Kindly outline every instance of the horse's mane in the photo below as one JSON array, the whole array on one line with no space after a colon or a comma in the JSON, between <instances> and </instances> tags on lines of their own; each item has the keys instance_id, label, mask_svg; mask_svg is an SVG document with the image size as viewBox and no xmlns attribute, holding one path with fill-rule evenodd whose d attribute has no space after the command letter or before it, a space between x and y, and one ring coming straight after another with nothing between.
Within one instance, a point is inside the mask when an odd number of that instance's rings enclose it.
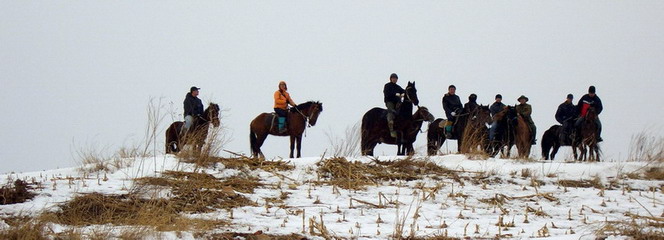
<instances>
[{"instance_id":1,"label":"horse's mane","mask_svg":"<svg viewBox=\"0 0 664 240\"><path fill-rule=\"evenodd\" d=\"M304 103L298 104L296 107L292 108L291 107L291 112L296 112L296 110L294 109L300 110L300 111L308 109L312 104L316 104L319 105L319 109L321 113L323 111L323 107L321 102L317 101L309 101Z\"/></svg>"}]
</instances>

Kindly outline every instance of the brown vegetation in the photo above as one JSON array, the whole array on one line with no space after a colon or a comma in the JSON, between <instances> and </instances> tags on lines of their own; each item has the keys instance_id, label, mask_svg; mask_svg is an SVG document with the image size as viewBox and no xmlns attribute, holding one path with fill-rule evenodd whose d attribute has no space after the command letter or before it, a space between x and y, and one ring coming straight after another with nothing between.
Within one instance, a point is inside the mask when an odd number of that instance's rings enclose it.
<instances>
[{"instance_id":1,"label":"brown vegetation","mask_svg":"<svg viewBox=\"0 0 664 240\"><path fill-rule=\"evenodd\" d=\"M31 187L25 182L21 180L16 180L13 182L1 187L0 190L0 205L10 204L21 203L33 198L36 194L31 191L32 187Z\"/></svg>"}]
</instances>

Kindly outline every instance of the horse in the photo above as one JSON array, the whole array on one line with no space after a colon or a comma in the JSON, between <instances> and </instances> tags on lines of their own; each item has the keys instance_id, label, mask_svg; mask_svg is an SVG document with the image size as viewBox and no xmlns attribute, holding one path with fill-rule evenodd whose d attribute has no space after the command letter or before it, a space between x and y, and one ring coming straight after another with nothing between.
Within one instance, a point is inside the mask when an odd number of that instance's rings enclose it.
<instances>
[{"instance_id":1,"label":"horse","mask_svg":"<svg viewBox=\"0 0 664 240\"><path fill-rule=\"evenodd\" d=\"M412 115L413 105L417 106L419 102L417 95L417 90L415 86L415 82L408 82L405 92L405 99L397 108L397 112L395 115L394 129L397 133L397 138L391 137L387 120L387 109L375 107L371 109L364 114L362 118L361 131L361 154L373 156L373 150L377 144L382 143L397 145L397 155L412 154L414 153L412 145L420 128L423 121L433 118L426 107L418 107L418 111Z\"/></svg>"},{"instance_id":2,"label":"horse","mask_svg":"<svg viewBox=\"0 0 664 240\"><path fill-rule=\"evenodd\" d=\"M220 109L218 105L214 103L210 103L208 107L205 109L204 114L193 118L193 122L187 133L182 132L184 121L179 121L173 122L167 129L165 133L165 150L166 154L180 152L185 144L193 144L194 148L199 152L204 144L208 133L210 123L212 123L213 127L219 127L220 123L219 116Z\"/></svg>"},{"instance_id":3,"label":"horse","mask_svg":"<svg viewBox=\"0 0 664 240\"><path fill-rule=\"evenodd\" d=\"M601 151L597 139L597 132L598 128L596 122L598 116L596 112L594 107L591 106L588 110L584 118L581 123L578 127L577 131L575 144L580 150L580 159L576 160L585 161L587 160L592 161L600 161L600 155Z\"/></svg>"},{"instance_id":4,"label":"horse","mask_svg":"<svg viewBox=\"0 0 664 240\"><path fill-rule=\"evenodd\" d=\"M545 160L554 160L556 154L561 146L569 146L573 147L574 160L578 158L577 154L576 147L574 147L574 138L570 141L566 141L564 142L560 140L560 135L563 130L563 125L552 125L549 129L545 131L542 137L541 143L542 155Z\"/></svg>"},{"instance_id":5,"label":"horse","mask_svg":"<svg viewBox=\"0 0 664 240\"><path fill-rule=\"evenodd\" d=\"M290 109L287 116L287 129L284 133L279 133L278 125L274 123L277 118L276 114L272 113L262 113L252 120L250 124L250 145L253 158L264 158L264 155L260 149L268 135L281 136L290 136L290 158L294 158L294 150L297 146L297 158L301 158L301 146L302 136L307 125L314 127L320 114L323 110L323 106L321 102L313 101L308 101Z\"/></svg>"},{"instance_id":6,"label":"horse","mask_svg":"<svg viewBox=\"0 0 664 240\"><path fill-rule=\"evenodd\" d=\"M518 158L527 158L529 157L532 145L531 136L532 132L528 124L525 120L521 115L517 115L516 122L514 130L515 130L515 135L516 145L518 152Z\"/></svg>"},{"instance_id":7,"label":"horse","mask_svg":"<svg viewBox=\"0 0 664 240\"><path fill-rule=\"evenodd\" d=\"M490 156L494 157L500 152L503 158L509 157L511 150L515 143L515 120L517 116L516 111L514 106L507 106L507 107L493 116L494 121L496 121L497 125L494 138L492 142L490 142L489 150Z\"/></svg>"},{"instance_id":8,"label":"horse","mask_svg":"<svg viewBox=\"0 0 664 240\"><path fill-rule=\"evenodd\" d=\"M485 152L488 148L488 131L487 124L491 124L491 118L490 111L488 106L481 105L471 112L461 113L457 118L453 128L452 139L457 139L457 148L460 153L466 153L471 152L471 149L481 149ZM446 139L444 128L440 128L440 123L446 120L438 118L429 125L427 137L427 147L428 155L436 155L436 154Z\"/></svg>"}]
</instances>

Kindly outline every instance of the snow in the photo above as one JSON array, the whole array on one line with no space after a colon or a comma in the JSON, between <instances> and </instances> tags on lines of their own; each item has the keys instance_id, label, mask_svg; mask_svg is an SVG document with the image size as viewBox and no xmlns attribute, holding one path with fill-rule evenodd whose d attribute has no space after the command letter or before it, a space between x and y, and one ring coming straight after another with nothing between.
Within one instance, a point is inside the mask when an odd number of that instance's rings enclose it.
<instances>
[{"instance_id":1,"label":"snow","mask_svg":"<svg viewBox=\"0 0 664 240\"><path fill-rule=\"evenodd\" d=\"M630 220L629 214L660 217L663 213L663 181L625 179L624 175L647 167L646 162L612 162L586 163L558 161L527 161L493 158L485 160L471 160L463 155L446 155L422 158L459 173L463 184L452 179L427 177L422 180L408 181L387 181L361 191L347 190L329 185L316 185L311 182L318 180L316 163L322 158L282 159L296 166L294 170L276 173L260 170L248 171L251 175L259 177L265 185L256 189L254 194L239 193L258 203L258 206L249 206L233 209L233 214L225 210L191 216L232 221L232 226L216 231L252 232L261 231L267 234L281 234L300 233L313 238L321 238L309 234L310 218L317 223L322 222L331 235L344 238L385 239L391 236L399 223L403 223L403 234L407 235L414 231L414 235L423 237L446 234L451 237L491 238L501 233L505 237L523 238L538 237L545 239L595 239L596 231L608 222ZM39 182L42 187L34 199L24 203L0 206L0 215L25 214L33 215L49 210L81 193L98 192L108 194L127 193L132 186L132 178L156 176L167 170L193 171L194 165L178 162L178 158L168 155L135 160L130 166L114 170L108 173L83 174L78 167L35 172L0 175L1 180L23 179L29 182ZM561 180L590 180L599 178L605 187L613 180L614 187L606 189L563 187L556 183ZM242 172L219 165L204 171L218 178L230 178ZM194 239L193 233L164 233L158 238L177 239ZM266 208L266 198L279 198L282 191L289 194L282 207L272 203ZM497 206L479 201L503 195L507 199L502 205ZM513 221L516 226L507 228L496 226L501 215L505 224ZM472 178L480 176L481 172L489 184L473 183ZM367 156L348 159L368 163L375 160ZM526 213L527 208L543 211L544 215L539 216L533 212ZM382 161L398 159L401 157L377 157ZM66 226L55 226L54 231L64 231ZM435 187L440 187L433 197L429 195ZM522 171L529 172L532 177L522 177ZM0 228L7 228L5 222L0 222ZM542 228L548 229L548 233L542 234ZM612 236L618 240L626 237ZM553 196L553 201L544 196ZM624 190L627 185L632 191Z\"/></svg>"}]
</instances>

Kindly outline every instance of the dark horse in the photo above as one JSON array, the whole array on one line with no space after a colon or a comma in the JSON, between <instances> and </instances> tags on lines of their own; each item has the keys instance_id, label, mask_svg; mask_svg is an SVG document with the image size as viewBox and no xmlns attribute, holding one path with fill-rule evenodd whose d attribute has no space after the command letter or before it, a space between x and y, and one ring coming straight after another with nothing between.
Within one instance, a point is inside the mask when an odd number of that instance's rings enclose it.
<instances>
[{"instance_id":1,"label":"dark horse","mask_svg":"<svg viewBox=\"0 0 664 240\"><path fill-rule=\"evenodd\" d=\"M194 148L199 152L204 144L208 133L210 122L215 128L220 126L219 115L220 109L218 105L214 103L210 103L202 116L194 117L192 125L186 134L182 133L184 122L180 121L173 122L166 131L166 140L165 149L166 153L176 153L182 150L182 147L187 144L194 144Z\"/></svg>"},{"instance_id":2,"label":"dark horse","mask_svg":"<svg viewBox=\"0 0 664 240\"><path fill-rule=\"evenodd\" d=\"M452 140L457 140L457 148L459 153L467 153L478 148L485 152L488 148L488 131L487 124L491 123L490 111L488 106L480 105L479 107L470 112L461 113L457 118L453 126ZM427 137L427 145L428 155L436 155L446 138L444 128L440 125L446 120L438 118L429 125Z\"/></svg>"},{"instance_id":3,"label":"dark horse","mask_svg":"<svg viewBox=\"0 0 664 240\"><path fill-rule=\"evenodd\" d=\"M598 116L596 112L594 107L591 106L587 111L586 115L577 129L576 138L574 142L574 151L576 150L575 148L578 147L580 151L580 156L576 160L585 161L600 161L600 155L601 151L598 142L597 133L598 127L596 123Z\"/></svg>"},{"instance_id":4,"label":"dark horse","mask_svg":"<svg viewBox=\"0 0 664 240\"><path fill-rule=\"evenodd\" d=\"M295 142L297 145L297 158L301 158L301 143L303 134L308 122L309 126L314 126L316 123L320 113L323 111L322 103L318 102L311 101L300 104L295 107L291 108L287 116L287 130L283 133L279 133L278 127L275 123L277 116L273 113L262 113L252 120L250 124L250 142L252 157L258 157L265 158L260 148L263 144L268 135L283 136L290 136L290 158L294 157Z\"/></svg>"},{"instance_id":5,"label":"dark horse","mask_svg":"<svg viewBox=\"0 0 664 240\"><path fill-rule=\"evenodd\" d=\"M563 125L553 125L546 131L544 133L542 137L541 145L542 151L542 155L545 160L553 160L558 151L561 146L574 146L573 140L570 140L570 138L566 138L564 143L560 138L560 135L563 129ZM573 149L574 158L576 159L578 158L576 148Z\"/></svg>"},{"instance_id":6,"label":"dark horse","mask_svg":"<svg viewBox=\"0 0 664 240\"><path fill-rule=\"evenodd\" d=\"M418 110L413 114L413 105L417 106L419 103L415 82L408 82L405 92L405 99L397 108L397 112L395 115L395 120L394 129L397 133L397 138L391 137L387 121L387 110L383 108L374 107L363 115L361 127L361 151L362 155L369 155L373 156L373 150L377 144L382 143L397 145L397 155L413 154L414 150L412 145L416 138L417 134L421 128L423 121L429 121L433 120L433 115L431 115L426 107L418 107Z\"/></svg>"}]
</instances>

